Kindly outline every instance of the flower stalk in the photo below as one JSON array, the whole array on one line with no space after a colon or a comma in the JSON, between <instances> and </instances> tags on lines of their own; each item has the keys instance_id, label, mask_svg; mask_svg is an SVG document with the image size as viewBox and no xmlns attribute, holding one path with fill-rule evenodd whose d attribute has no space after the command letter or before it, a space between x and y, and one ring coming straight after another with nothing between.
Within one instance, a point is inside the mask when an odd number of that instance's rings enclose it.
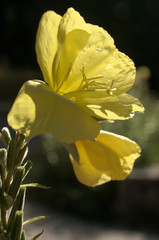
<instances>
[{"instance_id":1,"label":"flower stalk","mask_svg":"<svg viewBox=\"0 0 159 240\"><path fill-rule=\"evenodd\" d=\"M23 181L33 166L31 160L25 161L25 156L26 158L28 152L28 148L26 138L22 134L16 133L15 139L12 139L8 128L4 127L0 134L0 139L5 146L5 148L0 148L0 210L1 214L0 229L0 239L11 240L26 240L25 230L23 228L24 223L23 221L26 190L27 185L23 185ZM41 217L37 217L36 220L42 219ZM28 221L30 224L30 218ZM37 184L39 188L40 185Z\"/></svg>"}]
</instances>

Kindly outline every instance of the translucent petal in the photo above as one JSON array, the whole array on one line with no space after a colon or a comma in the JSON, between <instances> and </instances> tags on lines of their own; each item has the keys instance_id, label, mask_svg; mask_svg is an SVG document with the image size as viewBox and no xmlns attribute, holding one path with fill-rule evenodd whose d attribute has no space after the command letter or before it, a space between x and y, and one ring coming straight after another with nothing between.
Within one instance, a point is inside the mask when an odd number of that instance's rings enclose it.
<instances>
[{"instance_id":1,"label":"translucent petal","mask_svg":"<svg viewBox=\"0 0 159 240\"><path fill-rule=\"evenodd\" d=\"M63 142L71 143L81 139L81 140L93 138L97 136L101 128L99 124L90 116L82 110L79 106L68 99L49 90L46 84L41 81L27 81L22 87L8 115L8 123L13 129L18 131L23 134L27 137L30 138L43 133L49 133L53 134L56 138Z\"/></svg>"},{"instance_id":2,"label":"translucent petal","mask_svg":"<svg viewBox=\"0 0 159 240\"><path fill-rule=\"evenodd\" d=\"M107 45L106 41L101 34L97 33L92 35L89 39L88 43L81 53L77 57L75 62L72 68L72 76L70 75L73 79L76 75L76 78L83 78L83 75L81 74L81 70L84 69L85 77L87 81L86 84L81 86L80 90L86 89L90 90L95 89L111 89L113 91L114 95L118 95L126 92L133 86L135 79L136 70L133 61L127 56L123 53L118 51L113 45ZM98 48L98 41L101 44ZM96 44L89 43L91 42L96 42ZM95 38L95 40L91 40L91 38ZM101 43L103 40L103 46Z\"/></svg>"},{"instance_id":3,"label":"translucent petal","mask_svg":"<svg viewBox=\"0 0 159 240\"><path fill-rule=\"evenodd\" d=\"M63 16L59 27L58 36L59 43L63 43L64 40L67 34L75 29L81 29L87 31L89 30L89 25L87 24L86 23L82 16L76 11L72 8L68 8L66 12Z\"/></svg>"},{"instance_id":4,"label":"translucent petal","mask_svg":"<svg viewBox=\"0 0 159 240\"><path fill-rule=\"evenodd\" d=\"M72 8L68 8L68 9L64 15L63 16L60 23L58 33L57 35L58 39L58 47L54 63L53 70L53 75L56 75L56 73L58 66L60 58L62 47L64 43L65 39L69 33L75 30L80 30L87 31L88 33L89 28L88 24L86 24L83 18L84 17L81 17L79 13ZM80 44L80 40L78 43Z\"/></svg>"},{"instance_id":5,"label":"translucent petal","mask_svg":"<svg viewBox=\"0 0 159 240\"><path fill-rule=\"evenodd\" d=\"M86 44L90 35L89 34L89 33L83 30L77 29L68 33L66 37L65 38L60 54L60 57L58 63L57 69L55 75L56 82L57 88L56 86L55 91L63 93L65 90L66 88L68 92L78 88L76 86L74 87L72 86L76 85L76 78L74 79L73 80L71 83L67 81L67 79L69 76L70 72L75 60L78 55L82 50Z\"/></svg>"},{"instance_id":6,"label":"translucent petal","mask_svg":"<svg viewBox=\"0 0 159 240\"><path fill-rule=\"evenodd\" d=\"M53 88L52 69L53 62L57 49L58 45L57 34L59 26L61 20L61 16L52 11L46 11L48 12L44 13L40 21L36 37L36 46L35 44L37 59L44 77L44 80L48 83L51 88Z\"/></svg>"},{"instance_id":7,"label":"translucent petal","mask_svg":"<svg viewBox=\"0 0 159 240\"><path fill-rule=\"evenodd\" d=\"M131 96L127 94L123 94L115 96L107 93L107 91L103 91L97 90L95 91L82 91L70 93L65 95L65 96L79 104L83 109L93 116L98 118L101 119L105 119L118 120L116 119L122 120L130 118L134 115L134 112L143 112L144 108L138 99Z\"/></svg>"},{"instance_id":8,"label":"translucent petal","mask_svg":"<svg viewBox=\"0 0 159 240\"><path fill-rule=\"evenodd\" d=\"M102 29L98 27L98 31L91 34L87 42L87 44L83 49L77 56L75 61L73 65L69 76L67 80L68 84L68 85L76 79L77 80L75 81L80 83L78 87L73 91L77 90L90 89L102 88L106 88L107 84L105 84L105 79L104 79L103 70L105 69L107 62L107 58L112 54L115 49L114 41L113 40L107 32ZM66 88L65 93L69 92L72 90ZM84 80L84 76L85 74L86 78ZM99 84L95 84L98 82L99 80ZM109 86L109 81L108 84ZM103 83L104 80L104 84Z\"/></svg>"},{"instance_id":9,"label":"translucent petal","mask_svg":"<svg viewBox=\"0 0 159 240\"><path fill-rule=\"evenodd\" d=\"M92 187L103 184L111 180L111 178L110 176L105 174L101 171L97 170L91 163L88 155L87 154L87 149L86 151L87 144L86 142L78 141L76 144L77 149L79 153L80 159L80 163L77 162L76 159L75 160L71 154L70 157L73 167L75 174L78 180L78 181L87 186ZM94 151L97 156L98 152L96 152L96 148L93 148L93 152L94 154Z\"/></svg>"},{"instance_id":10,"label":"translucent petal","mask_svg":"<svg viewBox=\"0 0 159 240\"><path fill-rule=\"evenodd\" d=\"M88 186L94 186L102 184L111 180L122 180L126 178L131 172L135 161L140 155L140 147L133 141L125 137L107 132L105 131L101 131L97 138L95 142L89 140L85 141L79 141L75 143L79 154L80 160L79 164L71 155L71 159L76 176L80 182Z\"/></svg>"},{"instance_id":11,"label":"translucent petal","mask_svg":"<svg viewBox=\"0 0 159 240\"><path fill-rule=\"evenodd\" d=\"M110 171L111 176L112 180L122 180L126 178L131 172L134 164L134 162L140 155L141 149L137 143L133 141L126 137L111 133L105 131L101 131L97 138L97 141L105 146L106 146L117 154L118 158L118 160L120 163L120 170L117 163L113 163L114 166L113 171Z\"/></svg>"}]
</instances>

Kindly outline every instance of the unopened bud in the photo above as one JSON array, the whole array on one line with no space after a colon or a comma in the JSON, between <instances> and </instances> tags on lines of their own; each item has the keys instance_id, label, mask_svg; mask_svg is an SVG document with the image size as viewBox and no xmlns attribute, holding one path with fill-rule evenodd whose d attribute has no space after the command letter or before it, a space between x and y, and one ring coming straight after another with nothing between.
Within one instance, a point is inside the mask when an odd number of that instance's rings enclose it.
<instances>
[{"instance_id":1,"label":"unopened bud","mask_svg":"<svg viewBox=\"0 0 159 240\"><path fill-rule=\"evenodd\" d=\"M4 127L4 129L3 127L1 131L3 136L5 140L7 145L10 143L11 139L11 137L9 129L6 127Z\"/></svg>"},{"instance_id":2,"label":"unopened bud","mask_svg":"<svg viewBox=\"0 0 159 240\"><path fill-rule=\"evenodd\" d=\"M1 148L0 151L0 166L1 164L4 168L5 167L5 163L7 156L7 150L5 148Z\"/></svg>"},{"instance_id":3,"label":"unopened bud","mask_svg":"<svg viewBox=\"0 0 159 240\"><path fill-rule=\"evenodd\" d=\"M25 199L26 189L25 187L21 187L19 192L13 205L8 221L8 226L9 230L11 228L11 224L13 223L17 210L19 210L23 211Z\"/></svg>"},{"instance_id":4,"label":"unopened bud","mask_svg":"<svg viewBox=\"0 0 159 240\"><path fill-rule=\"evenodd\" d=\"M10 197L11 195L14 200L20 188L20 184L21 185L24 174L24 168L25 167L21 166L19 167L18 167L14 176L13 182L12 183L9 189L8 195L9 193Z\"/></svg>"},{"instance_id":5,"label":"unopened bud","mask_svg":"<svg viewBox=\"0 0 159 240\"><path fill-rule=\"evenodd\" d=\"M23 225L23 212L21 211L17 211L15 217L14 222L12 224L10 231L8 231L10 236L10 239L15 240L20 240L21 238L21 236L23 228L22 223Z\"/></svg>"}]
</instances>

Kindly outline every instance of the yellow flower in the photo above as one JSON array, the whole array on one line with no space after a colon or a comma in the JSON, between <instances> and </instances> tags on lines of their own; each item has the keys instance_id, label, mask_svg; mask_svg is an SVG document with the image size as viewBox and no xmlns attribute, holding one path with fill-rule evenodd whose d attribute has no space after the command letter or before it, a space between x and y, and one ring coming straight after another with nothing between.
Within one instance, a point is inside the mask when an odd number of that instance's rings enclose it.
<instances>
[{"instance_id":1,"label":"yellow flower","mask_svg":"<svg viewBox=\"0 0 159 240\"><path fill-rule=\"evenodd\" d=\"M36 39L36 48L37 60L40 66L45 82L38 80L31 80L24 83L18 95L8 116L8 122L11 127L23 134L28 138L44 133L51 133L59 140L69 143L94 138L98 135L101 128L100 124L94 119L109 119L114 120L119 119L123 120L132 117L136 111L143 112L143 107L137 99L125 93L133 86L135 77L135 68L133 62L124 54L118 51L111 36L103 29L97 26L85 23L84 19L74 9L69 8L63 17L52 11L45 12L40 21Z\"/></svg>"},{"instance_id":2,"label":"yellow flower","mask_svg":"<svg viewBox=\"0 0 159 240\"><path fill-rule=\"evenodd\" d=\"M140 155L141 148L133 141L125 137L104 131L101 131L99 135L97 136L96 141L92 141L88 140L84 141L78 141L75 143L79 156L78 162L74 154L70 153L70 157L72 162L75 174L78 180L85 185L93 187L107 182L111 180L124 180L131 172L133 168L134 162Z\"/></svg>"}]
</instances>

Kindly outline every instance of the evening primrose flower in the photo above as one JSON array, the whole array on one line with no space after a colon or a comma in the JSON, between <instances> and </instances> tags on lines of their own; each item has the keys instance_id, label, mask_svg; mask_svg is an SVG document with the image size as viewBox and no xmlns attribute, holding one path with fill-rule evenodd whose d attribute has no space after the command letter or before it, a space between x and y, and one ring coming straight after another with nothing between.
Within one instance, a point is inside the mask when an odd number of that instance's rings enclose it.
<instances>
[{"instance_id":1,"label":"evening primrose flower","mask_svg":"<svg viewBox=\"0 0 159 240\"><path fill-rule=\"evenodd\" d=\"M135 112L143 112L143 107L139 101L126 93L134 84L135 74L135 69L134 64L131 59L121 52L115 47L113 38L102 28L86 23L76 10L69 8L63 17L52 11L45 12L40 21L36 38L36 50L37 60L40 66L45 81L35 80L28 81L22 86L14 103L8 115L8 124L15 130L24 135L29 139L37 135L45 133L51 133L58 139L63 142L72 143L80 140L93 139L99 134L101 127L97 120L122 120L127 119L133 116Z\"/></svg>"},{"instance_id":2,"label":"evening primrose flower","mask_svg":"<svg viewBox=\"0 0 159 240\"><path fill-rule=\"evenodd\" d=\"M74 171L76 176L79 181L85 185L92 187L103 184L111 180L124 180L131 172L133 168L134 162L140 155L141 150L139 146L133 141L125 137L104 131L101 131L97 137L95 141L88 140L82 141L77 141L75 144L79 156L79 160L75 155L74 152L70 151L70 156Z\"/></svg>"}]
</instances>

